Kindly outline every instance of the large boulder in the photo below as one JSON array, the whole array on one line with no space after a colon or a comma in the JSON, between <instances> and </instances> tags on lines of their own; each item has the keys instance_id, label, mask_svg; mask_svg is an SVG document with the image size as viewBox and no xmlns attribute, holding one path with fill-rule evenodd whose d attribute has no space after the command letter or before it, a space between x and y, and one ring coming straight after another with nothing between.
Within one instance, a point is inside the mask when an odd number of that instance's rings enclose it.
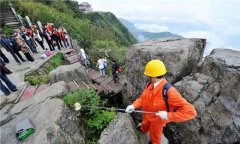
<instances>
[{"instance_id":1,"label":"large boulder","mask_svg":"<svg viewBox=\"0 0 240 144\"><path fill-rule=\"evenodd\" d=\"M128 83L125 87L123 92L124 98L124 104L132 101L137 98L142 91L146 84L147 79L143 74L145 66L147 62L153 59L158 59L162 60L165 64L169 72L169 74L167 77L169 81L173 83L179 80L183 77L188 75L196 69L199 62L201 61L204 50L206 43L206 39L160 39L156 40L152 40L137 44L133 45L129 50L126 57L126 67L127 71L126 76Z\"/></svg>"},{"instance_id":2,"label":"large boulder","mask_svg":"<svg viewBox=\"0 0 240 144\"><path fill-rule=\"evenodd\" d=\"M216 49L208 56L207 56L202 65L199 69L201 73L196 73L192 76L185 77L180 81L174 84L175 86L180 92L189 102L194 104L198 114L197 118L188 122L183 123L179 123L169 124L168 126L172 132L176 141L180 141L183 143L236 143L240 141L240 135L239 131L240 125L240 88L239 84L240 78L240 52L236 51L220 49Z\"/></svg>"},{"instance_id":3,"label":"large boulder","mask_svg":"<svg viewBox=\"0 0 240 144\"><path fill-rule=\"evenodd\" d=\"M108 126L101 134L100 138L98 142L101 144L138 144L138 140L134 130L134 125L135 125L130 115L129 114L119 113L118 114Z\"/></svg>"},{"instance_id":4,"label":"large boulder","mask_svg":"<svg viewBox=\"0 0 240 144\"><path fill-rule=\"evenodd\" d=\"M10 103L1 109L0 130L0 135L1 139L0 143L7 144L19 143L16 138L14 133L12 132L12 128L18 123L23 120L27 118L31 120L35 128L35 132L31 136L27 137L25 141L21 141L21 143L26 144L30 143L35 144L43 143L41 144L50 143L56 144L61 143L85 143L84 137L85 133L83 127L79 126L80 120L76 117L79 115L75 112L71 111L61 99L57 99L56 97L61 96L66 92L67 92L66 85L63 81L53 84L49 87L41 92L38 93L26 100L20 102L14 105Z\"/></svg>"},{"instance_id":5,"label":"large boulder","mask_svg":"<svg viewBox=\"0 0 240 144\"><path fill-rule=\"evenodd\" d=\"M207 56L202 65L200 69L201 73L212 77L217 81L218 81L221 87L220 90L221 94L230 96L236 101L240 102L240 51L236 51L228 49L214 49L209 56Z\"/></svg>"},{"instance_id":6,"label":"large boulder","mask_svg":"<svg viewBox=\"0 0 240 144\"><path fill-rule=\"evenodd\" d=\"M71 112L62 100L58 99L50 99L36 105L33 105L26 109L20 114L14 116L15 118L9 122L0 127L1 143L6 144L11 144L18 143L15 135L12 131L12 128L18 123L24 119L27 118L31 120L35 128L35 132L20 143L27 144L44 144L51 143L55 144L64 143L84 143L84 139L83 135L76 124L78 120L77 119L75 114Z\"/></svg>"},{"instance_id":7,"label":"large boulder","mask_svg":"<svg viewBox=\"0 0 240 144\"><path fill-rule=\"evenodd\" d=\"M132 118L129 114L123 113L118 113L117 115L108 126L108 127L104 129L104 130L101 134L100 138L98 142L101 144L141 144L145 144L150 142L150 138L149 133L145 134L136 129L136 125L134 123ZM161 144L168 144L168 139L163 135L162 134Z\"/></svg>"},{"instance_id":8,"label":"large boulder","mask_svg":"<svg viewBox=\"0 0 240 144\"><path fill-rule=\"evenodd\" d=\"M51 83L57 82L58 81L62 81L69 82L73 80L78 81L76 82L80 82L82 81L87 82L88 78L87 80L86 70L85 72L85 67L83 66L79 63L73 63L75 64L68 65L64 65L60 66L54 70L50 72L49 77Z\"/></svg>"}]
</instances>

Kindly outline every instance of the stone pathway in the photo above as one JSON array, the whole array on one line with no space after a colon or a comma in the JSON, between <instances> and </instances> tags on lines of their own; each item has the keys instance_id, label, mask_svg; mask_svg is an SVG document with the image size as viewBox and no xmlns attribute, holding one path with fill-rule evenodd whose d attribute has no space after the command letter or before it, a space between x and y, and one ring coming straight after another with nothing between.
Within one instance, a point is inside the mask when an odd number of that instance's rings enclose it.
<instances>
[{"instance_id":1,"label":"stone pathway","mask_svg":"<svg viewBox=\"0 0 240 144\"><path fill-rule=\"evenodd\" d=\"M118 82L114 83L113 80L112 76L107 75L104 77L101 76L99 72L94 69L90 68L86 68L86 72L89 79L94 83L92 85L90 81L89 82L88 84L77 83L75 82L71 82L67 85L71 88L69 89L83 88L80 86L86 87L86 85L96 90L97 93L100 94L110 96L116 95L118 93L122 91L123 86L126 82L125 78L123 76L119 75L119 79ZM71 64L78 62L79 62L77 54L78 53L74 50L76 49L70 49L63 51L63 55L66 61L67 61Z\"/></svg>"},{"instance_id":2,"label":"stone pathway","mask_svg":"<svg viewBox=\"0 0 240 144\"><path fill-rule=\"evenodd\" d=\"M2 102L4 98L5 99L9 99L17 97L18 95L27 83L25 82L24 81L24 77L25 73L26 73L32 70L33 69L35 69L41 65L49 59L51 57L49 57L46 59L41 59L40 57L44 50L38 45L37 49L39 53L35 54L34 55L34 60L35 58L36 62L27 62L29 61L24 62L20 65L16 62L10 53L5 50L5 48L1 48L2 51L6 56L9 59L10 63L5 65L7 66L6 67L10 69L13 73L9 75L8 76L9 79L16 85L19 90L20 91L14 92L12 92L7 98L0 90L0 98ZM25 55L20 52L20 53L24 59L26 59ZM46 43L44 43L45 47L49 48L48 47ZM58 52L60 50L55 50L54 53ZM5 84L4 81L3 83Z\"/></svg>"}]
</instances>

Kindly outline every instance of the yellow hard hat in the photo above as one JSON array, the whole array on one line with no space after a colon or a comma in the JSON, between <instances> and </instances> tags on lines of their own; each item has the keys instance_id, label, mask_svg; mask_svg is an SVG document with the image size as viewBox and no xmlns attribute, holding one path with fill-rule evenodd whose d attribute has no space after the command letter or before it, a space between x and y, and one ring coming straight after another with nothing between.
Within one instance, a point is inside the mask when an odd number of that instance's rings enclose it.
<instances>
[{"instance_id":1,"label":"yellow hard hat","mask_svg":"<svg viewBox=\"0 0 240 144\"><path fill-rule=\"evenodd\" d=\"M150 61L146 64L144 73L146 76L155 77L161 76L165 74L166 74L167 71L165 66L163 62L159 60L155 59L156 60L152 60Z\"/></svg>"}]
</instances>

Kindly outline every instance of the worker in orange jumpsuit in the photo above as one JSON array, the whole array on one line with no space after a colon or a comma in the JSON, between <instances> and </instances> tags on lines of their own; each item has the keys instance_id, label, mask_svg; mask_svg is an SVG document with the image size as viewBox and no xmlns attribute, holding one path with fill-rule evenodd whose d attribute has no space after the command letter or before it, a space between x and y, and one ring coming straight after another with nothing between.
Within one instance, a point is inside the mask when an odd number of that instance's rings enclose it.
<instances>
[{"instance_id":1,"label":"worker in orange jumpsuit","mask_svg":"<svg viewBox=\"0 0 240 144\"><path fill-rule=\"evenodd\" d=\"M135 100L132 105L127 106L125 111L129 113L133 112L135 108L136 109L140 108L144 111L156 112L153 114L143 113L143 118L141 127L141 131L144 133L150 132L150 139L152 144L159 144L161 140L163 129L168 122L181 122L189 120L194 118L197 114L194 106L187 102L176 89L172 85L167 91L169 110L171 111L167 112L166 105L162 94L163 88L167 81L164 77L167 71L165 66L163 62L159 60L150 60L146 65L144 73L151 81L151 83L147 85L145 89L138 99Z\"/></svg>"}]
</instances>

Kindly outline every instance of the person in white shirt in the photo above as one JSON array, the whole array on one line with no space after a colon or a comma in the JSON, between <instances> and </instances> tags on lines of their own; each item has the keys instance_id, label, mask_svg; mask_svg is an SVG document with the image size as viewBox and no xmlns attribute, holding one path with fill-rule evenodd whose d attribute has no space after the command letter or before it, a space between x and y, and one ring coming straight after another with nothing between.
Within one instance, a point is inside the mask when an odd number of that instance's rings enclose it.
<instances>
[{"instance_id":1,"label":"person in white shirt","mask_svg":"<svg viewBox=\"0 0 240 144\"><path fill-rule=\"evenodd\" d=\"M78 58L83 66L88 67L90 67L90 63L84 50L85 49L80 49L80 52L78 54Z\"/></svg>"},{"instance_id":2,"label":"person in white shirt","mask_svg":"<svg viewBox=\"0 0 240 144\"><path fill-rule=\"evenodd\" d=\"M101 76L105 77L105 69L104 65L105 59L104 59L99 56L98 55L98 59L96 67L98 67L100 72Z\"/></svg>"},{"instance_id":3,"label":"person in white shirt","mask_svg":"<svg viewBox=\"0 0 240 144\"><path fill-rule=\"evenodd\" d=\"M39 31L37 29L33 29L33 36L34 40L36 40L42 48L43 50L47 49L44 47L42 36L41 38Z\"/></svg>"}]
</instances>

